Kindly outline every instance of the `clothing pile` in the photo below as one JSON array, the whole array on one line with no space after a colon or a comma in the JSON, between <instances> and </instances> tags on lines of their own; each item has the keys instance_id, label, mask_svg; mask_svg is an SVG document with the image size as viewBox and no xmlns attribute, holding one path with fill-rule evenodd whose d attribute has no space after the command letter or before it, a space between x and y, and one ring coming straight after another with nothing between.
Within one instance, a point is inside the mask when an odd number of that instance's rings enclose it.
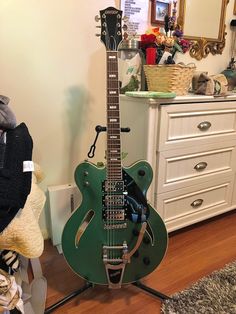
<instances>
[{"instance_id":1,"label":"clothing pile","mask_svg":"<svg viewBox=\"0 0 236 314\"><path fill-rule=\"evenodd\" d=\"M39 216L45 204L45 196L43 191L37 185L41 176L40 167L32 161L33 141L25 122L17 125L16 118L14 114L8 105L9 101L8 97L0 95L0 312L13 314L20 313L27 314L24 310L22 287L22 281L19 274L21 270L21 258L37 258L43 253L43 239L38 222Z\"/></svg>"}]
</instances>

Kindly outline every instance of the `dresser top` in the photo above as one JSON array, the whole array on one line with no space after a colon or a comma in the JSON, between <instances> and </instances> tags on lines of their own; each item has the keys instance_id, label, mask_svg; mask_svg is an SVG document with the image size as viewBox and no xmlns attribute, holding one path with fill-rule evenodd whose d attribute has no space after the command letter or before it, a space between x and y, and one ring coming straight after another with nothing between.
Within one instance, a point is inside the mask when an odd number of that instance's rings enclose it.
<instances>
[{"instance_id":1,"label":"dresser top","mask_svg":"<svg viewBox=\"0 0 236 314\"><path fill-rule=\"evenodd\" d=\"M210 96L202 95L190 94L182 96L178 96L174 98L170 99L152 98L130 97L131 96L120 95L120 99L122 100L140 102L145 102L149 104L150 105L162 105L169 104L167 105L173 104L177 104L201 102L219 102L232 101L236 101L236 93L230 93L226 96Z\"/></svg>"}]
</instances>

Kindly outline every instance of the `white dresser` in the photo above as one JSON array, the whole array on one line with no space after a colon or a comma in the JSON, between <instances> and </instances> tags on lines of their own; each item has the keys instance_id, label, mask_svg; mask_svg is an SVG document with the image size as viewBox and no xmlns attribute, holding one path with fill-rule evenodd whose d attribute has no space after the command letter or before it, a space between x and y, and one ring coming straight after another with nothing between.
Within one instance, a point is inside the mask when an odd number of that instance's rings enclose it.
<instances>
[{"instance_id":1,"label":"white dresser","mask_svg":"<svg viewBox=\"0 0 236 314\"><path fill-rule=\"evenodd\" d=\"M121 125L131 127L131 134L122 134L122 145L123 151L128 152L128 156L124 162L125 166L139 159L147 159L152 166L154 174L153 181L148 193L148 198L165 221L168 231L172 231L236 208L236 96L229 96L225 98L217 98L206 96L180 96L172 100L165 100L160 102L156 100L121 96Z\"/></svg>"}]
</instances>

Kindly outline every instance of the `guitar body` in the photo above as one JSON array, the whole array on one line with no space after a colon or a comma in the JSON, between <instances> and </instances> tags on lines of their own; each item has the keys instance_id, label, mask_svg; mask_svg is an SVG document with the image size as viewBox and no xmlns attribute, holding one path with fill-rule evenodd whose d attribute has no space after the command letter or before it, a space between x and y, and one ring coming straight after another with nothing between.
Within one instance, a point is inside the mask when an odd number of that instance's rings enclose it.
<instances>
[{"instance_id":1,"label":"guitar body","mask_svg":"<svg viewBox=\"0 0 236 314\"><path fill-rule=\"evenodd\" d=\"M113 271L113 275L107 273L104 261L104 245L115 246L121 246L125 242L128 246L127 251L131 251L135 246L139 237L140 231L143 224L139 218L143 215L135 214L136 210L135 206L139 209L145 195L152 179L152 170L149 164L144 161L140 161L127 168L123 168L123 177L127 187L125 196L126 200L126 218L123 222L116 224L112 221L107 222L104 216L104 183L106 179L106 167L100 168L89 162L85 162L79 165L75 172L75 180L82 194L82 202L80 206L72 215L66 224L62 236L62 247L64 255L68 263L72 270L87 281L97 284L108 285L112 277L115 283L120 281L120 275L118 270L118 279L115 278L117 271ZM122 284L130 283L138 280L144 277L153 271L159 264L165 255L167 244L167 234L165 226L162 220L156 211L147 203L148 208L146 213L147 221L147 225L141 243L138 248L131 257L129 262L125 264L122 279ZM121 258L123 253L116 249L111 252L114 262L108 264L119 265L117 258ZM137 221L132 221L133 213Z\"/></svg>"}]
</instances>

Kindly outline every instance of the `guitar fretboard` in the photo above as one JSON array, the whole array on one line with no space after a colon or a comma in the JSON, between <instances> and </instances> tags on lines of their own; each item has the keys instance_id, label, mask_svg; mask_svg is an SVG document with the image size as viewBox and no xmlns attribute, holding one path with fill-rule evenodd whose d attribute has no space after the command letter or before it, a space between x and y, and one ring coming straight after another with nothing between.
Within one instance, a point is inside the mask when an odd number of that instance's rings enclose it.
<instances>
[{"instance_id":1,"label":"guitar fretboard","mask_svg":"<svg viewBox=\"0 0 236 314\"><path fill-rule=\"evenodd\" d=\"M107 51L107 157L107 180L122 180L121 154L120 128L119 98L119 93L118 70L118 56L117 51Z\"/></svg>"}]
</instances>

